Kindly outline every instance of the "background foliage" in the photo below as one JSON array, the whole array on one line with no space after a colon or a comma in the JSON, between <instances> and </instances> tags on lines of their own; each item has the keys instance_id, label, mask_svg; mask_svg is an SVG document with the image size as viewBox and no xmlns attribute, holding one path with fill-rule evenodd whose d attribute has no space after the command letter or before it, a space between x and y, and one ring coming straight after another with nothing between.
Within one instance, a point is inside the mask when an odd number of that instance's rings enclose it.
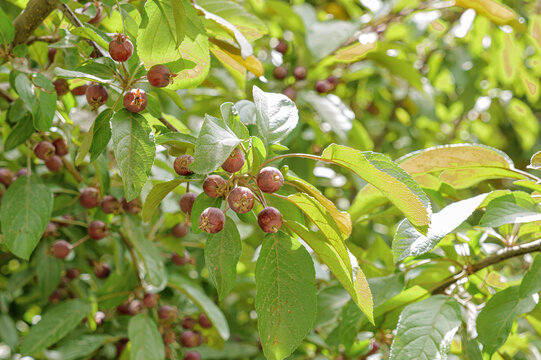
<instances>
[{"instance_id":1,"label":"background foliage","mask_svg":"<svg viewBox=\"0 0 541 360\"><path fill-rule=\"evenodd\" d=\"M388 0L284 1L183 0L97 1L6 0L0 4L0 114L1 137L0 174L0 359L22 354L42 359L188 359L193 349L204 359L459 359L536 359L540 357L541 312L539 308L541 240L539 127L541 58L541 4L537 1L457 0L453 2ZM205 208L225 205L201 192L205 173L227 174L219 167L237 146L246 149L246 162L241 171L251 180L265 164L281 168L286 185L275 195L261 195L266 203L281 210L284 222L281 231L266 235L255 223L261 204L245 215L228 210L224 230L210 236L199 229L199 216ZM81 207L80 194L90 186L124 201L120 214ZM37 142L65 138L69 149L56 172L33 154ZM116 33L126 34L135 47L126 63L113 62L107 50ZM105 85L110 96L102 107L92 108L76 89L91 82ZM120 100L134 86L146 91L148 105L141 114L127 111ZM146 71L162 63L177 75L167 87L155 88L146 82ZM172 166L176 156L187 153L194 156L193 175L179 177ZM98 242L87 237L90 222L104 221L110 234ZM179 210L179 198L189 189L198 194L190 216ZM66 260L55 258L52 245L61 238L73 246ZM186 320L204 342L190 350ZM180 239L171 232L177 224L191 222L190 231ZM60 90L58 79L66 79L69 92ZM210 327L196 321L201 314L212 322ZM158 308L147 294L159 294Z\"/></svg>"}]
</instances>

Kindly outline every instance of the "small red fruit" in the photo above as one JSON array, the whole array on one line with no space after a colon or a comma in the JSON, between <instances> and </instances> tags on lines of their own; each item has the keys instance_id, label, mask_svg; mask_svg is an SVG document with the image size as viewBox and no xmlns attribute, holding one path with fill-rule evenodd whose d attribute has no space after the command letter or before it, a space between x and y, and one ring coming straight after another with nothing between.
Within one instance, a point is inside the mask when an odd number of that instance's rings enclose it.
<instances>
[{"instance_id":1,"label":"small red fruit","mask_svg":"<svg viewBox=\"0 0 541 360\"><path fill-rule=\"evenodd\" d=\"M188 264L191 262L190 259L189 253L185 252L183 257L177 254L178 253L173 253L172 257L171 259L173 263L179 266L183 266Z\"/></svg>"},{"instance_id":2,"label":"small red fruit","mask_svg":"<svg viewBox=\"0 0 541 360\"><path fill-rule=\"evenodd\" d=\"M142 302L138 300L134 300L129 303L128 308L129 315L135 315L140 313L143 311L144 307Z\"/></svg>"},{"instance_id":3,"label":"small red fruit","mask_svg":"<svg viewBox=\"0 0 541 360\"><path fill-rule=\"evenodd\" d=\"M132 214L137 214L141 212L142 208L142 204L140 199L136 198L128 202L127 201L125 197L123 197L122 200L122 206L124 210L125 211Z\"/></svg>"},{"instance_id":4,"label":"small red fruit","mask_svg":"<svg viewBox=\"0 0 541 360\"><path fill-rule=\"evenodd\" d=\"M185 176L193 174L193 173L188 167L194 160L193 156L186 154L177 157L174 162L174 169L176 173L180 175Z\"/></svg>"},{"instance_id":5,"label":"small red fruit","mask_svg":"<svg viewBox=\"0 0 541 360\"><path fill-rule=\"evenodd\" d=\"M87 88L86 93L85 93L88 104L92 106L93 108L97 108L102 105L105 104L108 99L108 93L105 87L98 84L93 84Z\"/></svg>"},{"instance_id":6,"label":"small red fruit","mask_svg":"<svg viewBox=\"0 0 541 360\"><path fill-rule=\"evenodd\" d=\"M201 360L201 357L199 353L195 351L190 351L186 353L184 357L184 360Z\"/></svg>"},{"instance_id":7,"label":"small red fruit","mask_svg":"<svg viewBox=\"0 0 541 360\"><path fill-rule=\"evenodd\" d=\"M66 270L66 277L71 280L73 280L77 278L80 274L80 273L79 269L75 268L70 268Z\"/></svg>"},{"instance_id":8,"label":"small red fruit","mask_svg":"<svg viewBox=\"0 0 541 360\"><path fill-rule=\"evenodd\" d=\"M285 95L291 100L294 101L296 100L296 92L294 88L292 87L287 87L281 92Z\"/></svg>"},{"instance_id":9,"label":"small red fruit","mask_svg":"<svg viewBox=\"0 0 541 360\"><path fill-rule=\"evenodd\" d=\"M12 171L7 168L0 168L0 183L4 185L7 188L12 183L14 179L14 175Z\"/></svg>"},{"instance_id":10,"label":"small red fruit","mask_svg":"<svg viewBox=\"0 0 541 360\"><path fill-rule=\"evenodd\" d=\"M212 327L212 323L204 313L201 313L198 320L200 326L204 328L210 328Z\"/></svg>"},{"instance_id":11,"label":"small red fruit","mask_svg":"<svg viewBox=\"0 0 541 360\"><path fill-rule=\"evenodd\" d=\"M215 198L224 196L226 192L227 188L227 181L218 175L210 175L206 177L206 178L203 184L203 189L206 194L210 197Z\"/></svg>"},{"instance_id":12,"label":"small red fruit","mask_svg":"<svg viewBox=\"0 0 541 360\"><path fill-rule=\"evenodd\" d=\"M49 297L49 302L55 304L61 301L63 297L60 291L57 288Z\"/></svg>"},{"instance_id":13,"label":"small red fruit","mask_svg":"<svg viewBox=\"0 0 541 360\"><path fill-rule=\"evenodd\" d=\"M51 142L47 141L42 141L36 145L34 149L34 152L36 156L40 159L44 161L46 161L52 158L55 154L55 148L53 144Z\"/></svg>"},{"instance_id":14,"label":"small red fruit","mask_svg":"<svg viewBox=\"0 0 541 360\"><path fill-rule=\"evenodd\" d=\"M69 91L69 85L66 79L56 79L53 83L56 92L58 96L61 96L66 95Z\"/></svg>"},{"instance_id":15,"label":"small red fruit","mask_svg":"<svg viewBox=\"0 0 541 360\"><path fill-rule=\"evenodd\" d=\"M104 222L99 220L95 220L90 223L88 229L88 233L89 237L95 240L99 240L109 235L109 230L107 226Z\"/></svg>"},{"instance_id":16,"label":"small red fruit","mask_svg":"<svg viewBox=\"0 0 541 360\"><path fill-rule=\"evenodd\" d=\"M230 192L227 199L229 206L234 212L239 213L246 213L252 210L254 203L254 194L249 188L240 186L241 187L237 187Z\"/></svg>"},{"instance_id":17,"label":"small red fruit","mask_svg":"<svg viewBox=\"0 0 541 360\"><path fill-rule=\"evenodd\" d=\"M258 215L258 223L261 229L265 232L269 233L273 233L277 232L280 228L282 224L283 220L282 216L279 210L273 207L267 207L261 211Z\"/></svg>"},{"instance_id":18,"label":"small red fruit","mask_svg":"<svg viewBox=\"0 0 541 360\"><path fill-rule=\"evenodd\" d=\"M188 232L188 228L185 223L177 223L172 229L172 234L177 238L181 238L185 236Z\"/></svg>"},{"instance_id":19,"label":"small red fruit","mask_svg":"<svg viewBox=\"0 0 541 360\"><path fill-rule=\"evenodd\" d=\"M163 320L173 320L177 318L178 314L178 309L174 307L167 305L162 305L158 310L158 317Z\"/></svg>"},{"instance_id":20,"label":"small red fruit","mask_svg":"<svg viewBox=\"0 0 541 360\"><path fill-rule=\"evenodd\" d=\"M266 193L273 193L279 190L283 184L284 180L282 173L276 168L272 167L266 167L261 169L258 174L256 180L258 186L260 190Z\"/></svg>"},{"instance_id":21,"label":"small red fruit","mask_svg":"<svg viewBox=\"0 0 541 360\"><path fill-rule=\"evenodd\" d=\"M50 63L53 63L54 61L55 56L57 52L57 49L55 48L49 48L48 51L48 59Z\"/></svg>"},{"instance_id":22,"label":"small red fruit","mask_svg":"<svg viewBox=\"0 0 541 360\"><path fill-rule=\"evenodd\" d=\"M101 202L100 206L102 211L107 214L118 214L120 211L122 207L121 203L114 196L108 195L106 196L105 196Z\"/></svg>"},{"instance_id":23,"label":"small red fruit","mask_svg":"<svg viewBox=\"0 0 541 360\"><path fill-rule=\"evenodd\" d=\"M93 187L88 187L90 188L85 188L81 193L79 199L80 204L84 207L89 209L98 206L98 205L100 201L100 195L99 190Z\"/></svg>"},{"instance_id":24,"label":"small red fruit","mask_svg":"<svg viewBox=\"0 0 541 360\"><path fill-rule=\"evenodd\" d=\"M68 242L64 240L56 240L58 241L54 242L51 248L51 255L59 259L65 259L69 254L71 250L71 244Z\"/></svg>"},{"instance_id":25,"label":"small red fruit","mask_svg":"<svg viewBox=\"0 0 541 360\"><path fill-rule=\"evenodd\" d=\"M61 138L57 138L59 139L55 139L52 144L55 148L55 154L58 156L63 156L67 155L69 151L67 142L63 139Z\"/></svg>"},{"instance_id":26,"label":"small red fruit","mask_svg":"<svg viewBox=\"0 0 541 360\"><path fill-rule=\"evenodd\" d=\"M148 308L153 308L158 305L159 296L158 294L146 293L145 294L143 298L143 304Z\"/></svg>"},{"instance_id":27,"label":"small red fruit","mask_svg":"<svg viewBox=\"0 0 541 360\"><path fill-rule=\"evenodd\" d=\"M105 313L101 312L102 311L97 311L94 317L95 322L98 327L102 325L106 318L106 317Z\"/></svg>"},{"instance_id":28,"label":"small red fruit","mask_svg":"<svg viewBox=\"0 0 541 360\"><path fill-rule=\"evenodd\" d=\"M76 87L71 90L71 93L76 96L80 96L85 95L86 91L89 86L87 85L82 85Z\"/></svg>"},{"instance_id":29,"label":"small red fruit","mask_svg":"<svg viewBox=\"0 0 541 360\"><path fill-rule=\"evenodd\" d=\"M22 168L17 171L16 176L17 178L22 176L26 176L28 173L28 169L26 168Z\"/></svg>"},{"instance_id":30,"label":"small red fruit","mask_svg":"<svg viewBox=\"0 0 541 360\"><path fill-rule=\"evenodd\" d=\"M296 80L303 80L305 79L307 75L307 71L305 67L301 66L294 67L293 74Z\"/></svg>"},{"instance_id":31,"label":"small red fruit","mask_svg":"<svg viewBox=\"0 0 541 360\"><path fill-rule=\"evenodd\" d=\"M55 223L51 222L49 222L42 236L42 237L46 238L47 237L52 237L58 235L57 230L57 226Z\"/></svg>"},{"instance_id":32,"label":"small red fruit","mask_svg":"<svg viewBox=\"0 0 541 360\"><path fill-rule=\"evenodd\" d=\"M133 45L126 35L121 34L117 34L113 40L109 44L109 52L113 60L120 62L124 62L128 60L132 56L133 52Z\"/></svg>"},{"instance_id":33,"label":"small red fruit","mask_svg":"<svg viewBox=\"0 0 541 360\"><path fill-rule=\"evenodd\" d=\"M192 211L193 205L197 196L195 193L189 192L182 195L179 202L181 210L185 213L189 215Z\"/></svg>"},{"instance_id":34,"label":"small red fruit","mask_svg":"<svg viewBox=\"0 0 541 360\"><path fill-rule=\"evenodd\" d=\"M279 66L275 68L274 67L273 73L274 77L279 80L286 78L288 73L286 68L283 66Z\"/></svg>"},{"instance_id":35,"label":"small red fruit","mask_svg":"<svg viewBox=\"0 0 541 360\"><path fill-rule=\"evenodd\" d=\"M326 80L329 85L329 91L331 91L335 89L338 84L339 81L337 77L332 75L330 75Z\"/></svg>"},{"instance_id":36,"label":"small red fruit","mask_svg":"<svg viewBox=\"0 0 541 360\"><path fill-rule=\"evenodd\" d=\"M109 265L106 263L95 263L94 266L94 273L96 277L103 279L103 278L107 278L110 274L111 269Z\"/></svg>"},{"instance_id":37,"label":"small red fruit","mask_svg":"<svg viewBox=\"0 0 541 360\"><path fill-rule=\"evenodd\" d=\"M181 326L185 329L193 329L196 323L196 321L194 318L187 316L183 318L181 322Z\"/></svg>"},{"instance_id":38,"label":"small red fruit","mask_svg":"<svg viewBox=\"0 0 541 360\"><path fill-rule=\"evenodd\" d=\"M315 85L315 90L319 93L326 93L330 91L332 87L330 83L328 81L324 80L318 80Z\"/></svg>"},{"instance_id":39,"label":"small red fruit","mask_svg":"<svg viewBox=\"0 0 541 360\"><path fill-rule=\"evenodd\" d=\"M225 223L225 216L223 212L219 209L214 207L209 207L202 212L199 218L199 228L204 231L211 234L217 233L222 230Z\"/></svg>"},{"instance_id":40,"label":"small red fruit","mask_svg":"<svg viewBox=\"0 0 541 360\"><path fill-rule=\"evenodd\" d=\"M275 46L275 50L283 54L285 54L286 53L288 49L288 45L284 40L280 40L276 47Z\"/></svg>"},{"instance_id":41,"label":"small red fruit","mask_svg":"<svg viewBox=\"0 0 541 360\"><path fill-rule=\"evenodd\" d=\"M188 348L196 347L202 344L202 337L200 333L196 331L187 330L182 333L180 337L180 343L184 346Z\"/></svg>"},{"instance_id":42,"label":"small red fruit","mask_svg":"<svg viewBox=\"0 0 541 360\"><path fill-rule=\"evenodd\" d=\"M62 169L63 165L62 160L59 156L55 155L50 159L46 161L45 162L46 167L52 172L58 172Z\"/></svg>"},{"instance_id":43,"label":"small red fruit","mask_svg":"<svg viewBox=\"0 0 541 360\"><path fill-rule=\"evenodd\" d=\"M243 151L239 148L238 147L234 149L226 160L222 165L223 170L224 170L230 173L234 173L240 170L243 166L245 161L245 157Z\"/></svg>"},{"instance_id":44,"label":"small red fruit","mask_svg":"<svg viewBox=\"0 0 541 360\"><path fill-rule=\"evenodd\" d=\"M163 65L154 65L148 70L147 75L147 79L150 85L154 86L159 88L168 86L172 82L172 78L176 76L176 74L171 73L170 69Z\"/></svg>"},{"instance_id":45,"label":"small red fruit","mask_svg":"<svg viewBox=\"0 0 541 360\"><path fill-rule=\"evenodd\" d=\"M129 111L135 113L143 111L147 105L147 97L145 91L140 89L132 89L125 94L123 100L124 107Z\"/></svg>"}]
</instances>

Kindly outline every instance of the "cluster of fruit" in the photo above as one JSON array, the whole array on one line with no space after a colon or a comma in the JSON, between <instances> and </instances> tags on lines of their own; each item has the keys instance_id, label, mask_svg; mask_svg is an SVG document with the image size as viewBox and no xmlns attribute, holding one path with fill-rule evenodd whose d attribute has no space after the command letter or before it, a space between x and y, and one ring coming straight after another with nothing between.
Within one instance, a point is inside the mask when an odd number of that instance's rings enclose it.
<instances>
[{"instance_id":1,"label":"cluster of fruit","mask_svg":"<svg viewBox=\"0 0 541 360\"><path fill-rule=\"evenodd\" d=\"M127 79L124 85L126 92L123 98L123 105L128 111L136 113L143 111L146 107L148 102L146 92L139 88L131 88L138 80ZM103 86L99 84L93 84L91 85L81 85L71 90L72 94L78 96L85 95L88 103L94 110L107 102L109 95L107 89ZM126 35L122 34L117 34L109 44L109 53L112 59L121 63L128 61L131 57L133 53L133 45ZM160 88L168 86L173 80L176 74L172 73L169 68L163 65L154 65L148 71L146 77L150 85L156 87ZM56 79L53 83L56 92L60 97L66 94L70 91L68 82L64 79Z\"/></svg>"},{"instance_id":2,"label":"cluster of fruit","mask_svg":"<svg viewBox=\"0 0 541 360\"><path fill-rule=\"evenodd\" d=\"M255 178L248 174L233 175L241 170L245 162L245 156L241 148L236 147L222 165L222 169L231 174L228 180L219 175L208 175L203 183L203 192L211 198L225 198L230 209L239 214L247 213L252 210L256 199L265 207L257 216L259 226L264 232L271 233L277 232L281 227L283 219L279 210L271 206L267 206L262 193L274 193L280 189L284 181L283 175L277 168L271 167L262 168ZM224 211L215 207L207 207L201 214L199 218L199 228L210 234L218 233L223 229L226 220ZM188 166L195 160L191 155L184 154L177 157L174 162L174 169L178 175L186 176L194 174ZM193 193L188 192L180 198L180 207L184 213L190 214L196 197ZM184 236L188 231L186 225L178 224L173 230L173 234L178 237Z\"/></svg>"},{"instance_id":3,"label":"cluster of fruit","mask_svg":"<svg viewBox=\"0 0 541 360\"><path fill-rule=\"evenodd\" d=\"M315 81L314 88L318 93L322 94L330 92L334 90L338 84L338 78L332 75L325 79ZM308 73L306 67L298 65L294 67L292 73L296 81L298 82L306 79ZM274 77L278 80L285 80L289 75L287 66L284 64L274 68L273 73ZM283 94L287 96L294 101L296 98L296 89L297 83L294 84L283 89ZM289 48L288 43L281 39L274 49L275 50L285 56L287 53Z\"/></svg>"}]
</instances>

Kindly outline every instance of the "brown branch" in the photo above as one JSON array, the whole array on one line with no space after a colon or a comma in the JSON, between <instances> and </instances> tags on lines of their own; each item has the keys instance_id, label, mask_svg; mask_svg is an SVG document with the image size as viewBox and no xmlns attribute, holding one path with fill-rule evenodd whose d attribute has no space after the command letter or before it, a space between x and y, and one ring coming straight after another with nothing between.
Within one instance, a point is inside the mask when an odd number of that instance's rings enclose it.
<instances>
[{"instance_id":1,"label":"brown branch","mask_svg":"<svg viewBox=\"0 0 541 360\"><path fill-rule=\"evenodd\" d=\"M15 33L14 39L11 44L11 49L17 45L25 43L37 28L57 6L57 0L30 0L25 8L17 17L13 22Z\"/></svg>"},{"instance_id":2,"label":"brown branch","mask_svg":"<svg viewBox=\"0 0 541 360\"><path fill-rule=\"evenodd\" d=\"M61 4L60 3L59 8L69 20L75 27L85 27L69 7L65 4ZM90 40L87 39L88 43L92 46L99 55L101 57L102 57L106 56L104 52L102 50L94 41Z\"/></svg>"},{"instance_id":3,"label":"brown branch","mask_svg":"<svg viewBox=\"0 0 541 360\"><path fill-rule=\"evenodd\" d=\"M63 157L62 156L62 161L67 171L71 173L71 175L77 180L75 181L82 182L83 180L83 178L79 173L72 165L68 160Z\"/></svg>"},{"instance_id":4,"label":"brown branch","mask_svg":"<svg viewBox=\"0 0 541 360\"><path fill-rule=\"evenodd\" d=\"M169 129L174 132L181 132L175 127L167 120L162 116L159 119L162 124L163 124Z\"/></svg>"},{"instance_id":5,"label":"brown branch","mask_svg":"<svg viewBox=\"0 0 541 360\"><path fill-rule=\"evenodd\" d=\"M485 268L511 258L534 252L541 252L541 238L532 242L502 249L495 254L488 257L476 263L464 267L461 271L456 273L432 290L432 294L442 294L449 287L461 279L477 272Z\"/></svg>"},{"instance_id":6,"label":"brown branch","mask_svg":"<svg viewBox=\"0 0 541 360\"><path fill-rule=\"evenodd\" d=\"M9 94L6 90L2 89L0 89L0 98L2 98L6 100L6 101L10 103L15 101L15 98Z\"/></svg>"}]
</instances>

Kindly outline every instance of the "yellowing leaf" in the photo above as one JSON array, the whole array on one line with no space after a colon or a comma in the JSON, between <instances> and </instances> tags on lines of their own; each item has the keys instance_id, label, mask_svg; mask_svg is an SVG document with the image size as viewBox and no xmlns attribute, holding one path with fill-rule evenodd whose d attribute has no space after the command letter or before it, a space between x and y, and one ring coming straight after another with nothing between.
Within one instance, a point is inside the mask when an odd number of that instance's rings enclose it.
<instances>
[{"instance_id":1,"label":"yellowing leaf","mask_svg":"<svg viewBox=\"0 0 541 360\"><path fill-rule=\"evenodd\" d=\"M525 25L519 22L518 15L509 7L493 0L455 0L455 5L468 9L473 9L478 14L486 17L493 22L499 25L509 25L520 31L525 31Z\"/></svg>"}]
</instances>

